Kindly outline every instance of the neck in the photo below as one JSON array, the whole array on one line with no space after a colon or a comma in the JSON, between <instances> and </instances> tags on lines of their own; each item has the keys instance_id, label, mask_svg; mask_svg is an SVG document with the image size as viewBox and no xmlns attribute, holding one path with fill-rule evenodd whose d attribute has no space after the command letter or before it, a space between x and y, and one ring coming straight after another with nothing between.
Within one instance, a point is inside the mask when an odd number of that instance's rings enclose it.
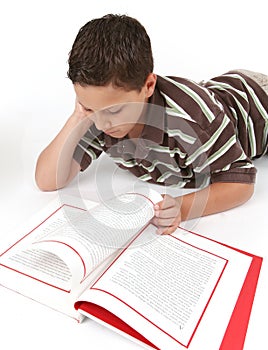
<instances>
[{"instance_id":1,"label":"neck","mask_svg":"<svg viewBox=\"0 0 268 350\"><path fill-rule=\"evenodd\" d=\"M133 141L138 138L139 138L143 130L144 126L144 124L140 124L138 122L128 134L128 138L131 139L133 139Z\"/></svg>"}]
</instances>

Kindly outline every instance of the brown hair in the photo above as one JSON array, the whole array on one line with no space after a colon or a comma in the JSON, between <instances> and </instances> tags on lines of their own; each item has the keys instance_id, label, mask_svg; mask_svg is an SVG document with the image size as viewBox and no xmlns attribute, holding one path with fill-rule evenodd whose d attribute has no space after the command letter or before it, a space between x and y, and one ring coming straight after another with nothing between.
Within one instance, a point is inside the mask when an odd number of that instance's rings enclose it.
<instances>
[{"instance_id":1,"label":"brown hair","mask_svg":"<svg viewBox=\"0 0 268 350\"><path fill-rule=\"evenodd\" d=\"M108 14L103 17L89 21L80 29L74 42L68 60L69 65L68 76L73 83L77 83L83 86L89 85L104 86L111 83L116 87L120 87L126 90L141 90L148 76L153 70L153 60L150 39L146 32L145 28L135 19L124 15L118 15Z\"/></svg>"}]
</instances>

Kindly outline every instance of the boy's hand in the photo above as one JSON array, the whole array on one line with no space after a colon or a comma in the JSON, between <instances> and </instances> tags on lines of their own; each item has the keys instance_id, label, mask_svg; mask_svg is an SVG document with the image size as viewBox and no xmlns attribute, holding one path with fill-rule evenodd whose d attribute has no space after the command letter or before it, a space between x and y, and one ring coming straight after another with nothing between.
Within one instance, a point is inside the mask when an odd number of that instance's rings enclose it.
<instances>
[{"instance_id":1,"label":"boy's hand","mask_svg":"<svg viewBox=\"0 0 268 350\"><path fill-rule=\"evenodd\" d=\"M71 116L70 119L72 122L73 127L79 135L79 139L83 136L93 123L92 119L89 117L94 113L86 110L76 99L75 103L75 107L74 111Z\"/></svg>"},{"instance_id":2,"label":"boy's hand","mask_svg":"<svg viewBox=\"0 0 268 350\"><path fill-rule=\"evenodd\" d=\"M86 110L77 100L76 98L75 105L75 109L73 113L73 117L74 115L78 120L82 120L88 117L93 113L91 112Z\"/></svg>"},{"instance_id":3,"label":"boy's hand","mask_svg":"<svg viewBox=\"0 0 268 350\"><path fill-rule=\"evenodd\" d=\"M155 216L152 221L153 224L158 227L157 233L162 234L170 234L174 232L177 228L181 222L181 204L178 198L174 198L168 195L163 195L163 200L155 205L154 210L155 208Z\"/></svg>"}]
</instances>

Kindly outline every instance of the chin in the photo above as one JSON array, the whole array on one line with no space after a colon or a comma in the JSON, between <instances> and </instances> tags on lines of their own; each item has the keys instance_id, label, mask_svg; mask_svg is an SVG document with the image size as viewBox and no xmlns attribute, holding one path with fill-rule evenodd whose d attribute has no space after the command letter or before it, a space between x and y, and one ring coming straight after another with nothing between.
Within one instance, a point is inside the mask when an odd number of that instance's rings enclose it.
<instances>
[{"instance_id":1,"label":"chin","mask_svg":"<svg viewBox=\"0 0 268 350\"><path fill-rule=\"evenodd\" d=\"M126 136L127 134L128 133L121 130L118 130L118 131L110 133L107 133L108 135L114 138L122 138Z\"/></svg>"},{"instance_id":2,"label":"chin","mask_svg":"<svg viewBox=\"0 0 268 350\"><path fill-rule=\"evenodd\" d=\"M128 132L119 132L121 133L117 133L119 134L113 137L119 138L123 138L127 136Z\"/></svg>"}]
</instances>

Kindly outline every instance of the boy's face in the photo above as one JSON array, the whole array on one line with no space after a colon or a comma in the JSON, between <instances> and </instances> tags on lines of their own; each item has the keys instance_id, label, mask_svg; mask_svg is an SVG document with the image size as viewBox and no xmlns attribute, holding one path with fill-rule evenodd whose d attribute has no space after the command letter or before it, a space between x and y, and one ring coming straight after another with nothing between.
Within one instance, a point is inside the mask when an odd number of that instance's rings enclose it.
<instances>
[{"instance_id":1,"label":"boy's face","mask_svg":"<svg viewBox=\"0 0 268 350\"><path fill-rule=\"evenodd\" d=\"M156 81L156 76L150 73L141 91L134 90L126 91L121 88L115 88L110 84L106 86L93 86L89 85L84 87L78 84L74 84L74 87L78 101L88 113L89 118L91 118L97 128L107 134L115 138L121 138L127 135L134 137L138 137L137 131L142 129L143 120L142 119L142 112L148 99L153 93Z\"/></svg>"}]
</instances>

